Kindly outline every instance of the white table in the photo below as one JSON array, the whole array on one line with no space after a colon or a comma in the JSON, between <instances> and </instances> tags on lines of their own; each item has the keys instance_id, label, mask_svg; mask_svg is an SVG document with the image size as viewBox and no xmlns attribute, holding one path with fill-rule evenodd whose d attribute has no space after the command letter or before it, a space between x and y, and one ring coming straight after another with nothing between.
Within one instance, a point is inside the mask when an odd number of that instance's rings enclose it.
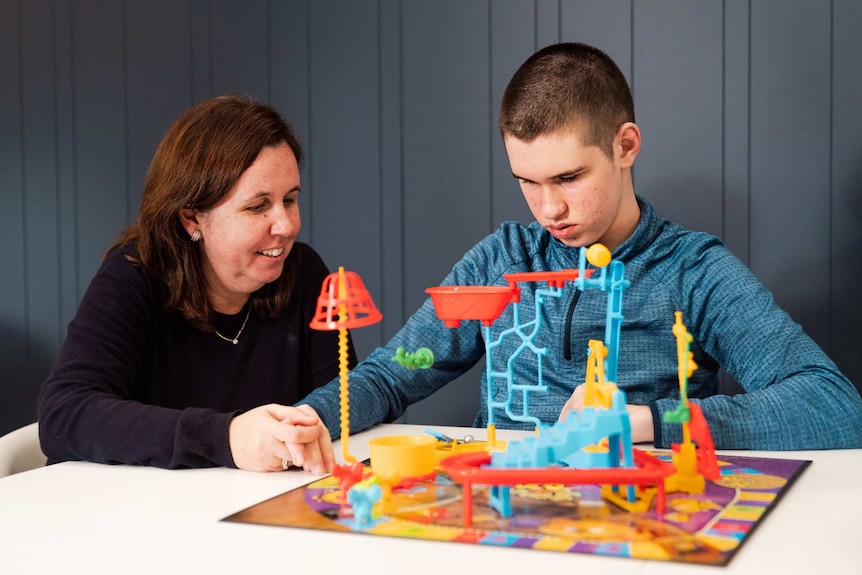
<instances>
[{"instance_id":1,"label":"white table","mask_svg":"<svg viewBox=\"0 0 862 575\"><path fill-rule=\"evenodd\" d=\"M315 479L302 471L265 474L228 469L176 470L72 462L55 465L0 479L0 574L36 573L149 574L195 573L268 574L364 573L404 575L477 572L540 574L569 573L636 574L719 573L760 575L805 573L862 574L862 450L803 452L727 452L731 454L814 460L727 567L704 567L664 562L435 542L225 522L220 519ZM423 433L428 426L384 425L350 438L350 453L361 459L368 456L367 440L374 436ZM432 426L436 430L457 438L469 433L484 439L484 430ZM500 430L498 438L512 440L524 434Z\"/></svg>"}]
</instances>

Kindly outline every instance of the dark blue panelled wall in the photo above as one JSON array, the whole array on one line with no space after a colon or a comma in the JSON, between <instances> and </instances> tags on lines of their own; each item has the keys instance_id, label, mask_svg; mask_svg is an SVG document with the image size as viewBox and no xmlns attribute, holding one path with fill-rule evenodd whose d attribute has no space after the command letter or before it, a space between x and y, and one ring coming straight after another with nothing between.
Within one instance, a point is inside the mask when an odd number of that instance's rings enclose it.
<instances>
[{"instance_id":1,"label":"dark blue panelled wall","mask_svg":"<svg viewBox=\"0 0 862 575\"><path fill-rule=\"evenodd\" d=\"M509 168L496 126L496 109L505 84L518 65L537 48L559 41L580 40L600 46L617 60L632 85L644 145L635 169L636 188L664 214L691 228L719 235L774 292L778 301L827 350L858 387L862 381L862 297L862 141L862 4L854 0L562 0L534 1L512 0L0 0L0 434L35 419L35 397L62 341L66 327L108 244L135 217L144 173L159 138L182 110L210 95L247 92L277 105L294 123L309 153L302 169L303 240L310 242L334 269L341 265L360 274L384 314L383 323L354 332L360 357L392 335L467 248L507 219L531 219ZM477 369L409 411L406 422L469 424L478 403Z\"/></svg>"}]
</instances>

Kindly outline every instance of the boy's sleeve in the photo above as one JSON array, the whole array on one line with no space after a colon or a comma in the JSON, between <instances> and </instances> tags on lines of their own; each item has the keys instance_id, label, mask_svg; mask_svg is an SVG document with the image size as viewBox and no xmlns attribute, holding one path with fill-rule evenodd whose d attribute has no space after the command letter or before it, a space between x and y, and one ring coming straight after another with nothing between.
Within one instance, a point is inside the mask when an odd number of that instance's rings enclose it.
<instances>
[{"instance_id":1,"label":"boy's sleeve","mask_svg":"<svg viewBox=\"0 0 862 575\"><path fill-rule=\"evenodd\" d=\"M685 293L689 294L685 316L693 319L689 329L706 352L718 361L747 392L733 396L718 395L698 400L710 427L716 446L723 449L795 450L862 447L862 400L857 390L819 346L775 302L771 293L758 281L747 267L722 245L698 254L697 259L684 274ZM679 425L662 424L656 442L663 447L682 440ZM663 399L656 402L656 410L660 413L672 409L678 400Z\"/></svg>"}]
</instances>

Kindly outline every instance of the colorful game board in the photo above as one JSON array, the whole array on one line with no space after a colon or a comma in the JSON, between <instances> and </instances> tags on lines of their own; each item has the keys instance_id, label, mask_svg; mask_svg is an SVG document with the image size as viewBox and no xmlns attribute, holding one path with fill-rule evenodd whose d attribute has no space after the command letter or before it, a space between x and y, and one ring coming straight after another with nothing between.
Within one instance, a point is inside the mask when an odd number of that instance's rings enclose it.
<instances>
[{"instance_id":1,"label":"colorful game board","mask_svg":"<svg viewBox=\"0 0 862 575\"><path fill-rule=\"evenodd\" d=\"M717 459L710 430L698 403L687 400L687 382L696 367L690 348L691 337L678 310L672 331L676 339L680 405L662 415L664 422L681 424L683 441L670 452L644 452L633 449L625 392L616 386L623 291L628 285L622 262L613 261L607 247L596 244L580 250L577 269L504 275L509 286L440 286L427 289L439 318L448 327L457 327L461 321L480 321L485 331L488 410L487 443L492 452L454 453L458 440L437 436L437 450L452 448L445 458L436 457L431 437L403 436L370 446L375 472L349 454L349 406L346 329L365 326L381 318L358 277L341 269L324 281L312 329L339 329L342 460L333 475L258 504L224 519L229 521L470 544L725 566L811 461L726 456ZM567 286L576 289L596 288L608 293L604 341L589 340L583 406L550 426L528 411L528 393L545 391L540 360L546 351L534 341L542 326L542 301L562 296ZM497 448L495 415L500 410L516 421L535 423L535 435L509 444L505 452ZM393 359L406 369L425 369L433 363L433 350L399 351ZM504 370L493 368L494 349L508 338L516 343ZM537 283L533 313L527 304L522 322L519 282ZM512 365L522 357L536 357L536 376L516 376ZM494 337L490 328L508 305L513 305L512 325ZM498 386L506 391L506 401L493 401ZM522 412L513 409L511 397L522 397Z\"/></svg>"},{"instance_id":2,"label":"colorful game board","mask_svg":"<svg viewBox=\"0 0 862 575\"><path fill-rule=\"evenodd\" d=\"M335 531L380 536L412 538L445 542L636 558L722 566L726 565L811 461L719 456L720 477L715 481L708 481L703 494L668 493L665 515L656 516L654 505L647 513L628 512L603 499L597 485L516 485L511 490L512 516L505 520L488 505L488 487L474 487L473 526L463 527L461 487L443 474L394 490L386 509L377 512L371 522L359 528L350 506L344 502L335 477L331 476L283 494L225 518L226 521ZM651 452L660 458L670 460L670 453Z\"/></svg>"}]
</instances>

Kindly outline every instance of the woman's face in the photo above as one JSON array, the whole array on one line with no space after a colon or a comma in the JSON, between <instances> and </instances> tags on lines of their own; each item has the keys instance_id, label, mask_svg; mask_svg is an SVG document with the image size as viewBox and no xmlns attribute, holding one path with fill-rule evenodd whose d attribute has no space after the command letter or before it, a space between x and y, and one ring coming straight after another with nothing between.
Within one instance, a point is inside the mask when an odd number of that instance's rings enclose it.
<instances>
[{"instance_id":1,"label":"woman's face","mask_svg":"<svg viewBox=\"0 0 862 575\"><path fill-rule=\"evenodd\" d=\"M222 313L237 313L247 301L251 293L280 277L285 259L292 248L301 227L299 208L297 201L300 190L299 168L294 153L286 143L275 146L264 147L253 163L241 176L227 196L220 204L205 212L197 212L182 219L190 235L197 227L201 232L200 246L203 252L208 295L213 308Z\"/></svg>"}]
</instances>

